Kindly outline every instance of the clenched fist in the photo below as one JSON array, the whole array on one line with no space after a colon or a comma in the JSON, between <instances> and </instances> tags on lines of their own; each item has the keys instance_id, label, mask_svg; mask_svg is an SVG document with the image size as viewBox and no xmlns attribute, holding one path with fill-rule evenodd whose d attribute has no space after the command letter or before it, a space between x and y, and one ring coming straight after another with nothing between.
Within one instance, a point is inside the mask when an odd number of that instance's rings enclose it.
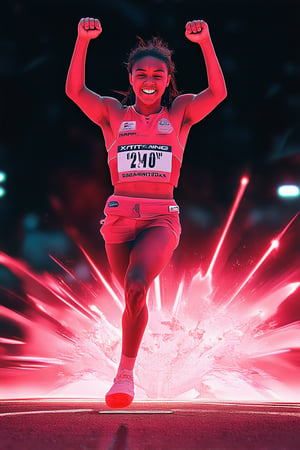
<instances>
[{"instance_id":1,"label":"clenched fist","mask_svg":"<svg viewBox=\"0 0 300 450\"><path fill-rule=\"evenodd\" d=\"M201 42L202 42L210 38L209 33L209 31L207 23L202 20L195 20L187 22L185 29L185 34L186 38L193 42L201 44Z\"/></svg>"},{"instance_id":2,"label":"clenched fist","mask_svg":"<svg viewBox=\"0 0 300 450\"><path fill-rule=\"evenodd\" d=\"M90 18L86 17L88 18L83 18L79 21L78 28L78 37L83 38L88 40L97 38L101 33L102 32L102 28L99 20L94 18Z\"/></svg>"}]
</instances>

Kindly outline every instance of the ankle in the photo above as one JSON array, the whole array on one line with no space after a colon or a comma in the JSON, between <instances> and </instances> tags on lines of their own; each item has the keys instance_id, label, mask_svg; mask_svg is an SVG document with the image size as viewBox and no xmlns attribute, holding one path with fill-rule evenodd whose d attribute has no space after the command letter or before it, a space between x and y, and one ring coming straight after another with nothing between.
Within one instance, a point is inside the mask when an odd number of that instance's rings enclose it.
<instances>
[{"instance_id":1,"label":"ankle","mask_svg":"<svg viewBox=\"0 0 300 450\"><path fill-rule=\"evenodd\" d=\"M115 381L124 380L128 380L133 382L134 378L133 371L124 369L119 369L114 380Z\"/></svg>"},{"instance_id":2,"label":"ankle","mask_svg":"<svg viewBox=\"0 0 300 450\"><path fill-rule=\"evenodd\" d=\"M118 368L118 372L124 370L128 371L133 372L134 367L136 359L136 357L128 357L122 353L120 363Z\"/></svg>"}]
</instances>

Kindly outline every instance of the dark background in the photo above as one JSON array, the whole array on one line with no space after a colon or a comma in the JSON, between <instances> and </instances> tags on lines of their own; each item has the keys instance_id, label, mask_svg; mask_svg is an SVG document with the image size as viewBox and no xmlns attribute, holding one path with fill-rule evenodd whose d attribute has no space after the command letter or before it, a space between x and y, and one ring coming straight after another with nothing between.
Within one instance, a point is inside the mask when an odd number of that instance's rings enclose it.
<instances>
[{"instance_id":1,"label":"dark background","mask_svg":"<svg viewBox=\"0 0 300 450\"><path fill-rule=\"evenodd\" d=\"M138 35L146 39L156 34L168 42L174 53L174 59L177 69L177 86L183 92L196 93L206 88L207 80L201 49L184 37L185 22L199 17L208 23L213 43L226 80L228 96L208 117L192 128L187 145L179 185L174 195L181 207L182 241L179 249L181 262L194 260L196 264L207 262L235 195L241 175L248 174L251 180L231 230L230 247L244 247L250 241L252 256L257 255L262 243L278 234L300 208L298 199L283 200L277 196L276 189L282 183L300 184L300 42L299 33L300 2L295 0L233 1L149 0L145 2L130 0L111 1L79 0L7 0L1 3L0 52L0 113L1 125L0 148L0 169L7 173L6 196L0 199L0 249L14 256L24 258L37 269L52 269L49 253L69 259L76 258L74 240L84 245L99 261L104 255L104 245L99 233L99 225L105 200L112 191L101 129L91 122L65 94L65 81L75 41L79 18L87 16L100 18L103 28L103 34L89 45L86 70L86 86L100 94L115 96L114 90L125 90L128 85L124 62ZM285 256L296 265L299 260L299 217L286 236L287 248Z\"/></svg>"}]
</instances>

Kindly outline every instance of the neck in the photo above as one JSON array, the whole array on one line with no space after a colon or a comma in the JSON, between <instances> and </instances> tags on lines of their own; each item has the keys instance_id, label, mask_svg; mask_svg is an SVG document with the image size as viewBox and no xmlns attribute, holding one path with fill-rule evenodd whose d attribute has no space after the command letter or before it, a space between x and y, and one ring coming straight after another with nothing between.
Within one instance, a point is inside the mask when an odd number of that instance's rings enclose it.
<instances>
[{"instance_id":1,"label":"neck","mask_svg":"<svg viewBox=\"0 0 300 450\"><path fill-rule=\"evenodd\" d=\"M159 103L148 105L138 102L136 102L134 106L135 110L140 114L147 116L153 114L159 113L161 111L162 107L162 106L159 101Z\"/></svg>"}]
</instances>

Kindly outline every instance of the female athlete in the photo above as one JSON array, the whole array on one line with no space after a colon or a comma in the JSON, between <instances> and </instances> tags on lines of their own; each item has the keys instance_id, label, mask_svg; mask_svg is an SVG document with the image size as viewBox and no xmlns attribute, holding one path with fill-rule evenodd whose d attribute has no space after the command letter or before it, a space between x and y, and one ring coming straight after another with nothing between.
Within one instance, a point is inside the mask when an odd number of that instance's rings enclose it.
<instances>
[{"instance_id":1,"label":"female athlete","mask_svg":"<svg viewBox=\"0 0 300 450\"><path fill-rule=\"evenodd\" d=\"M168 46L156 37L146 43L141 40L136 48L132 50L127 63L130 87L124 102L111 97L100 96L85 86L85 65L87 49L90 41L101 34L102 28L98 19L82 18L78 25L78 34L66 82L66 93L82 110L89 118L101 127L108 154L108 161L114 192L107 200L104 211L106 217L101 230L109 263L112 271L124 288L125 308L122 318L122 351L118 370L112 386L105 398L108 406L114 408L127 407L134 398L133 369L148 318L146 299L147 290L154 279L165 267L178 244L180 235L179 208L173 198L173 190L177 185L184 149L191 126L200 121L216 107L227 95L224 78L212 44L207 23L202 20L188 21L185 30L185 38L201 46L206 66L208 87L200 93L179 95L176 86L174 75L174 66Z\"/></svg>"}]
</instances>

